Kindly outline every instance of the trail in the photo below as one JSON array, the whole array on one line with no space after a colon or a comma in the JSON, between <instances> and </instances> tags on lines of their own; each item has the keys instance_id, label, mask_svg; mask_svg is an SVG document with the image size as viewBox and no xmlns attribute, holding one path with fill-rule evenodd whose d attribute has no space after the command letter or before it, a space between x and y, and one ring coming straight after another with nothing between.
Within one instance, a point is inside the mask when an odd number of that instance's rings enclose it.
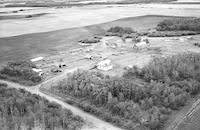
<instances>
[{"instance_id":1,"label":"trail","mask_svg":"<svg viewBox=\"0 0 200 130\"><path fill-rule=\"evenodd\" d=\"M71 110L74 114L79 116L83 118L86 122L86 125L82 127L82 129L80 130L123 130L119 128L114 126L113 125L106 122L90 114L83 111L76 107L70 105L66 103L57 97L55 96L51 96L42 92L41 92L39 88L40 88L41 84L45 84L47 83L56 81L58 79L63 78L63 76L67 73L64 73L54 78L48 80L38 85L34 86L25 86L15 83L9 81L1 80L0 81L2 83L6 83L8 86L9 87L20 89L23 89L33 94L36 94L47 99L48 100L52 102L56 102L56 103L61 105L64 108ZM70 71L75 71L73 70L72 70Z\"/></svg>"}]
</instances>

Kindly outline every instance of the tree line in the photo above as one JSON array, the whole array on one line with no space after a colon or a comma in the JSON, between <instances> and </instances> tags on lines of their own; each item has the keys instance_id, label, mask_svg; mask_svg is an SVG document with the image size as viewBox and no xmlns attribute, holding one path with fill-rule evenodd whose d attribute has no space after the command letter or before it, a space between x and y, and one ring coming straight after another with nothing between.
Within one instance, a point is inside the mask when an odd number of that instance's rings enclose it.
<instances>
[{"instance_id":1,"label":"tree line","mask_svg":"<svg viewBox=\"0 0 200 130\"><path fill-rule=\"evenodd\" d=\"M129 35L133 33L136 33L136 30L135 32L132 28L128 27L125 27L116 26L109 28L107 31L106 35L109 36L117 36L121 37L126 34L128 35L129 33Z\"/></svg>"},{"instance_id":2,"label":"tree line","mask_svg":"<svg viewBox=\"0 0 200 130\"><path fill-rule=\"evenodd\" d=\"M156 28L159 31L198 31L199 33L200 29L200 18L173 18L175 19L170 19L164 20L159 23Z\"/></svg>"}]
</instances>

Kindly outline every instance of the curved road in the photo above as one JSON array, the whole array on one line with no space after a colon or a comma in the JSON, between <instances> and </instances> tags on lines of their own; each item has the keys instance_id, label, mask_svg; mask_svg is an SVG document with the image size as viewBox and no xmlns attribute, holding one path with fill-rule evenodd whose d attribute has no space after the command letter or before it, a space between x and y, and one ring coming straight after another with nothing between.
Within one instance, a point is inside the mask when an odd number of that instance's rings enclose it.
<instances>
[{"instance_id":1,"label":"curved road","mask_svg":"<svg viewBox=\"0 0 200 130\"><path fill-rule=\"evenodd\" d=\"M1 80L0 81L1 83L5 83L9 86L7 87L11 87L19 89L23 89L30 92L30 93L40 95L42 97L43 97L52 102L55 102L59 104L64 108L71 110L74 114L79 116L83 118L86 122L86 125L82 127L82 129L80 130L123 130L119 128L114 126L113 125L106 122L90 114L83 111L76 107L70 105L64 102L58 97L54 96L50 96L40 91L39 88L42 85L40 84L36 86L25 86L15 83L9 81ZM51 81L53 81L58 78L56 77L54 78L49 80L44 83L47 83ZM44 84L43 82L42 84Z\"/></svg>"}]
</instances>

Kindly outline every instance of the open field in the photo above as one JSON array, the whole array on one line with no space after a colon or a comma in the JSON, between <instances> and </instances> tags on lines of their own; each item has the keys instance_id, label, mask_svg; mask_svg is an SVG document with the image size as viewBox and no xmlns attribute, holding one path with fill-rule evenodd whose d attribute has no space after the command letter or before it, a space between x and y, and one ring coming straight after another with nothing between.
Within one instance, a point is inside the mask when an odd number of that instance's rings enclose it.
<instances>
[{"instance_id":1,"label":"open field","mask_svg":"<svg viewBox=\"0 0 200 130\"><path fill-rule=\"evenodd\" d=\"M70 28L87 26L104 23L112 21L123 18L140 16L149 15L180 16L191 17L200 17L200 5L192 4L188 5L184 4L143 4L117 5L111 4L113 5L91 5L79 7L74 7L76 6L70 8L66 7L62 8L54 8L56 7L48 8L27 8L23 7L19 8L20 7L14 8L0 8L0 12L8 12L6 13L1 13L0 16L4 16L10 17L13 15L31 15L44 13L48 15L32 18L27 19L27 18L22 19L0 20L0 37L7 37L25 34L42 32L46 32ZM17 13L9 12L11 11L18 11ZM24 11L19 11L20 9L24 9Z\"/></svg>"},{"instance_id":2,"label":"open field","mask_svg":"<svg viewBox=\"0 0 200 130\"><path fill-rule=\"evenodd\" d=\"M176 54L180 52L191 51L195 52L199 52L200 50L198 47L193 46L193 43L200 39L200 35L194 36L194 40L189 40L182 38L182 41L177 38L149 38L151 45L148 50L142 50L138 51L133 49L131 41L129 39L125 44L120 38L116 37L104 37L101 42L88 47L84 47L78 44L78 41L87 38L89 38L97 34L101 34L105 32L109 27L115 26L130 27L138 31L142 31L146 30L150 28L154 28L160 20L171 18L166 16L144 16L140 17L128 18L118 20L111 22L79 28L61 30L52 32L31 34L5 38L0 38L0 55L1 65L5 65L8 61L25 59L28 60L40 56L45 56L45 61L38 63L38 66L45 70L49 77L50 69L53 66L58 66L58 64L66 64L67 67L63 69L69 69L78 68L84 65L84 64L88 64L87 69L94 67L101 59L89 60L86 58L89 56L94 56L98 57L102 56L110 59L114 65L114 69L108 72L109 74L116 75L116 74L120 75L124 72L123 68L129 65L137 65L141 67L148 63L149 60L156 56L169 55ZM117 43L117 48L113 49L112 43ZM178 52L176 48L181 48ZM72 51L77 51L76 53L72 53ZM105 44L107 41L109 44ZM78 51L75 49L80 49Z\"/></svg>"},{"instance_id":3,"label":"open field","mask_svg":"<svg viewBox=\"0 0 200 130\"><path fill-rule=\"evenodd\" d=\"M132 1L128 0L4 0L0 1L0 6L11 7L49 7L60 6L58 7L67 6L78 6L87 5L104 4L129 4L146 3L167 3L176 0L130 0Z\"/></svg>"},{"instance_id":4,"label":"open field","mask_svg":"<svg viewBox=\"0 0 200 130\"><path fill-rule=\"evenodd\" d=\"M129 18L123 19L115 21L97 25L90 26L79 28L69 29L43 33L30 34L19 36L5 38L1 38L0 41L0 47L1 45L0 52L0 56L1 64L6 62L10 60L25 59L29 60L27 59L33 58L38 56L59 55L60 51L67 52L70 50L77 48L80 48L80 45L76 42L84 38L91 37L92 35L104 33L106 29L110 28L109 27L117 25L131 27L136 30L144 30L150 28L155 27L158 22L169 17L155 16L143 16L145 17Z\"/></svg>"}]
</instances>

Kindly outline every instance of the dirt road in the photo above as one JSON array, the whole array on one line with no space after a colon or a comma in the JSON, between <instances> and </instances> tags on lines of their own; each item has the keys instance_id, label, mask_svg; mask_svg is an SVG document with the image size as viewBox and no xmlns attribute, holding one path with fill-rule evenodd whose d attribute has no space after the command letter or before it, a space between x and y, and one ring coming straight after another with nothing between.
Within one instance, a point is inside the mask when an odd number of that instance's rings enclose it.
<instances>
[{"instance_id":1,"label":"dirt road","mask_svg":"<svg viewBox=\"0 0 200 130\"><path fill-rule=\"evenodd\" d=\"M98 118L83 111L76 107L70 105L66 103L59 99L59 97L54 96L50 96L41 92L39 89L39 87L42 85L40 84L36 86L25 86L15 83L7 81L1 80L0 81L1 83L5 83L9 86L7 87L11 87L19 89L23 89L30 92L30 93L39 95L40 96L45 98L50 101L55 102L59 104L64 108L71 110L74 114L79 116L86 120L86 125L80 130L121 130L121 129L114 126L113 125L106 122L102 120L98 119ZM45 82L46 83L50 82L50 80L54 81L59 78L63 76L61 74L61 76L51 79Z\"/></svg>"}]
</instances>

